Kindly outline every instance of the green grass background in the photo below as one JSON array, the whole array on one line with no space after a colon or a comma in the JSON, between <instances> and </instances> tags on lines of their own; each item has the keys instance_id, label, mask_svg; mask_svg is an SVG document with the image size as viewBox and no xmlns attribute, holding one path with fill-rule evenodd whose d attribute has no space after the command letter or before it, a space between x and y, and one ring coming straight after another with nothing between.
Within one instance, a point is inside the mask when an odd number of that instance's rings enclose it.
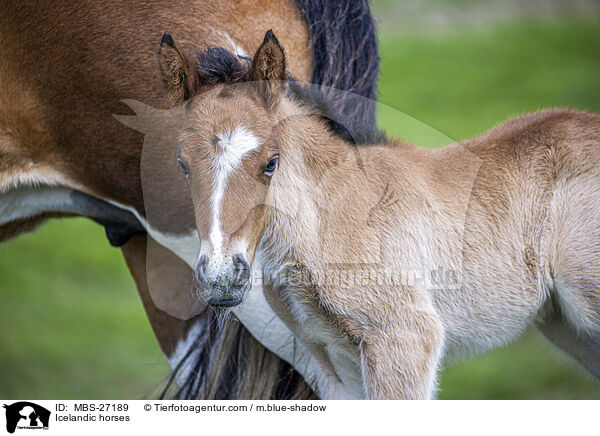
<instances>
[{"instance_id":1,"label":"green grass background","mask_svg":"<svg viewBox=\"0 0 600 436\"><path fill-rule=\"evenodd\" d=\"M0 245L0 398L76 399L146 398L155 395L156 389L168 374L168 364L159 349L119 251L109 247L99 226L79 218L48 223L38 231ZM570 18L566 21L518 19L479 26L462 25L435 27L414 25L396 29L387 22L381 36L382 77L380 83L380 101L387 106L380 109L380 123L389 133L426 146L439 146L448 142L448 138L461 139L475 135L516 114L547 107L571 107L600 112L600 21ZM519 341L503 349L460 363L448 364L441 376L440 397L446 399L600 399L600 385L531 330Z\"/></svg>"}]
</instances>

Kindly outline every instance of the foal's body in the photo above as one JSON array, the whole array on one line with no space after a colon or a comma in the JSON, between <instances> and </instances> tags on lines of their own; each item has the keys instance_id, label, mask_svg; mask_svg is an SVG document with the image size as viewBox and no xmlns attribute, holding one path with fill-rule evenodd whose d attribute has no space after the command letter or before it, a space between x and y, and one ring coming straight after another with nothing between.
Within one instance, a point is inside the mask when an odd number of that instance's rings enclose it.
<instances>
[{"instance_id":1,"label":"foal's body","mask_svg":"<svg viewBox=\"0 0 600 436\"><path fill-rule=\"evenodd\" d=\"M271 303L322 364L319 391L322 397L353 397L362 387L347 383L362 378L369 398L430 398L434 392L436 370L442 357L454 358L507 343L519 335L530 324L539 323L549 338L572 354L595 375L600 378L600 151L600 116L573 111L545 111L516 118L478 138L438 150L424 150L398 144L385 144L359 148L365 171L358 167L350 146L331 136L323 143L303 143L301 153L315 159L298 159L298 150L290 151L283 140L279 186L301 182L314 187L314 169L306 168L304 161L316 162L325 153L347 154L343 163L331 169L332 175L309 194L310 198L326 197L317 203L342 212L326 225L334 234L327 234L316 220L319 214L307 201L292 220L272 212L264 235L271 264L266 269L276 271L284 264L301 265L308 270L303 277L314 277L337 268L323 258L338 256L355 265L341 267L354 273L352 279L276 287L269 294ZM355 280L366 259L381 259L373 269L389 273L417 272L417 283L386 283ZM428 286L419 279L436 270L457 272L458 282ZM371 211L371 217L360 217L365 204L375 203L385 191L394 193L390 206ZM290 196L280 195L273 188L273 210L291 210ZM282 137L302 135L303 125L282 122ZM366 234L364 224L368 221L382 238L375 245ZM367 179L371 192L348 195L353 190L364 186ZM472 177L474 162L479 171ZM293 252L293 256L277 255Z\"/></svg>"},{"instance_id":2,"label":"foal's body","mask_svg":"<svg viewBox=\"0 0 600 436\"><path fill-rule=\"evenodd\" d=\"M304 94L293 83L277 82L286 79L284 53L270 31L249 69L248 79L262 82L255 88L235 85L232 89L212 90L189 103L178 158L189 182L199 234L203 241L196 268L198 287L212 305L238 304L248 284L244 268L258 256L272 285L264 287L270 305L317 360L317 380L310 380L321 398L427 399L435 395L437 370L442 359L482 351L507 343L532 324L543 325L545 333L600 378L600 193L600 115L569 111L544 111L514 119L476 139L435 150L425 150L394 142L358 147L332 129L331 119L309 109Z\"/></svg>"}]
</instances>

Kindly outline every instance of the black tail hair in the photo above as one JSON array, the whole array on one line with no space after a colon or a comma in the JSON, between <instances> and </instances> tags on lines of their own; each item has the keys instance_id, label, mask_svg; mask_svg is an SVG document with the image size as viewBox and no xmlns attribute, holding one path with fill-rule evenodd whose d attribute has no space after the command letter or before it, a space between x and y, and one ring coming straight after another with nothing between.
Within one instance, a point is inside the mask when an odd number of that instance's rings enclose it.
<instances>
[{"instance_id":1,"label":"black tail hair","mask_svg":"<svg viewBox=\"0 0 600 436\"><path fill-rule=\"evenodd\" d=\"M216 309L208 307L198 317L202 327L201 332L195 337L182 358L174 369L159 398L184 399L235 400L254 399L292 400L317 399L315 394L297 371L290 365L268 350L252 337L247 329L235 318L230 314L224 315Z\"/></svg>"},{"instance_id":2,"label":"black tail hair","mask_svg":"<svg viewBox=\"0 0 600 436\"><path fill-rule=\"evenodd\" d=\"M351 125L347 127L355 137L363 137L365 142L375 141L378 134L375 115L375 102L379 63L377 40L374 21L367 0L296 0L296 4L307 24L312 48L313 60L312 83L352 93L366 98L354 98L350 95L340 98L341 93L337 92L334 99L340 102L338 109L346 119L351 120Z\"/></svg>"}]
</instances>

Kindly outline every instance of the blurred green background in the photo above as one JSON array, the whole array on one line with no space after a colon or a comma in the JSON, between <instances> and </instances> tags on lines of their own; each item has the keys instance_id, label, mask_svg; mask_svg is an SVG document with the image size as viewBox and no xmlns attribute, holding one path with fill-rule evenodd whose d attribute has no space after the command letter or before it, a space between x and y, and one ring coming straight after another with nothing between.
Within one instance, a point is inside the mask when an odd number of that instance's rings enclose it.
<instances>
[{"instance_id":1,"label":"blurred green background","mask_svg":"<svg viewBox=\"0 0 600 436\"><path fill-rule=\"evenodd\" d=\"M380 109L380 123L389 133L426 146L441 146L448 142L447 138L461 139L481 133L510 116L547 107L570 107L600 112L600 17L598 2L581 0L480 1L466 0L376 0L372 8L379 19L382 67L379 100L390 108ZM38 231L0 245L0 398L79 399L149 398L153 396L170 371L153 335L130 276L118 250L109 247L99 226L80 219L49 222ZM553 348L533 330L517 342L505 348L461 363L448 364L441 377L440 399L600 399L600 385L563 354Z\"/></svg>"}]
</instances>

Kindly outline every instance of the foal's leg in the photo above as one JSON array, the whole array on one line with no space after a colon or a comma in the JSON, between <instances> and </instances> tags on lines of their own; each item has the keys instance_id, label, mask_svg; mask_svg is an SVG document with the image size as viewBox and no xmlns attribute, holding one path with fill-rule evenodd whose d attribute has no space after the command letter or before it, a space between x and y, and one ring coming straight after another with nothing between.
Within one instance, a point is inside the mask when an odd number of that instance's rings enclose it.
<instances>
[{"instance_id":1,"label":"foal's leg","mask_svg":"<svg viewBox=\"0 0 600 436\"><path fill-rule=\"evenodd\" d=\"M600 380L600 337L585 333L577 333L563 320L558 316L542 325L538 326L539 330L552 342L557 346L569 354L574 358L593 375Z\"/></svg>"},{"instance_id":2,"label":"foal's leg","mask_svg":"<svg viewBox=\"0 0 600 436\"><path fill-rule=\"evenodd\" d=\"M430 399L435 396L437 371L441 357L443 338L443 328L436 314L429 310L405 307L397 311L393 310L389 321L375 328L368 329L360 345L361 360L364 383L368 399Z\"/></svg>"},{"instance_id":3,"label":"foal's leg","mask_svg":"<svg viewBox=\"0 0 600 436\"><path fill-rule=\"evenodd\" d=\"M600 379L600 225L597 220L600 212L600 161L597 157L600 146L597 142L593 148L589 143L579 151L586 153L572 163L565 163L562 167L580 170L568 177L563 175L559 178L548 215L548 230L545 235L544 251L548 260L548 275L555 303L559 310L540 329L551 341L570 354L594 375Z\"/></svg>"}]
</instances>

